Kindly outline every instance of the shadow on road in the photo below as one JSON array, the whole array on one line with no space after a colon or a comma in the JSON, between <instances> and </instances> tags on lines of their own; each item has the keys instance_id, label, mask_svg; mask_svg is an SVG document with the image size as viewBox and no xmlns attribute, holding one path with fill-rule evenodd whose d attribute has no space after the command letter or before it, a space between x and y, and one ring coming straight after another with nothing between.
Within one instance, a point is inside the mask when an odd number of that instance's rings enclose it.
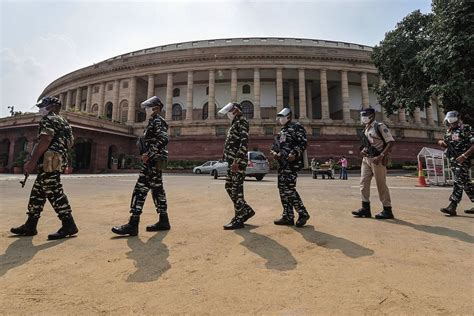
<instances>
[{"instance_id":1,"label":"shadow on road","mask_svg":"<svg viewBox=\"0 0 474 316\"><path fill-rule=\"evenodd\" d=\"M265 264L265 268L274 270L285 271L296 269L297 262L289 250L274 240L266 236L252 232L250 231L259 227L245 224L245 228L236 230L235 233L243 237L244 239L240 244L267 261Z\"/></svg>"},{"instance_id":2,"label":"shadow on road","mask_svg":"<svg viewBox=\"0 0 474 316\"><path fill-rule=\"evenodd\" d=\"M308 225L300 228L293 228L298 232L309 242L317 244L319 246L329 249L336 249L342 251L344 255L353 258L357 258L365 256L370 256L374 254L374 251L349 240L322 232L316 231L312 225Z\"/></svg>"},{"instance_id":3,"label":"shadow on road","mask_svg":"<svg viewBox=\"0 0 474 316\"><path fill-rule=\"evenodd\" d=\"M384 222L394 224L410 227L416 230L432 234L449 237L468 243L474 243L474 236L468 234L462 231L450 229L445 227L435 226L422 225L411 223L403 220L395 219L394 220L386 221Z\"/></svg>"},{"instance_id":4,"label":"shadow on road","mask_svg":"<svg viewBox=\"0 0 474 316\"><path fill-rule=\"evenodd\" d=\"M149 282L158 280L162 274L172 267L168 261L169 253L168 247L162 242L168 231L163 231L156 234L145 242L143 242L139 237L131 237L127 239L127 243L131 250L131 251L127 253L127 257L134 261L134 264L137 270L127 278L127 282Z\"/></svg>"},{"instance_id":5,"label":"shadow on road","mask_svg":"<svg viewBox=\"0 0 474 316\"><path fill-rule=\"evenodd\" d=\"M8 238L12 238L17 239L9 245L4 254L0 255L0 277L6 274L9 270L22 265L26 263L32 259L39 251L47 249L57 245L68 239L64 239L52 241L36 246L32 244L33 237L27 236L12 236Z\"/></svg>"}]
</instances>

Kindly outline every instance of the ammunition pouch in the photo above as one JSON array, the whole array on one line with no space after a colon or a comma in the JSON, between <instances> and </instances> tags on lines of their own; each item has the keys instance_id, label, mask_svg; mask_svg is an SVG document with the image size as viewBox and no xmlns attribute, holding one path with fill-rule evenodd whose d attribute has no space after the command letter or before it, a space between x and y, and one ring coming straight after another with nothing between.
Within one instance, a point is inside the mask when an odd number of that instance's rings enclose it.
<instances>
[{"instance_id":1,"label":"ammunition pouch","mask_svg":"<svg viewBox=\"0 0 474 316\"><path fill-rule=\"evenodd\" d=\"M62 154L58 152L50 151L49 150L44 153L43 158L42 167L45 173L58 171L60 172L62 171L63 159Z\"/></svg>"}]
</instances>

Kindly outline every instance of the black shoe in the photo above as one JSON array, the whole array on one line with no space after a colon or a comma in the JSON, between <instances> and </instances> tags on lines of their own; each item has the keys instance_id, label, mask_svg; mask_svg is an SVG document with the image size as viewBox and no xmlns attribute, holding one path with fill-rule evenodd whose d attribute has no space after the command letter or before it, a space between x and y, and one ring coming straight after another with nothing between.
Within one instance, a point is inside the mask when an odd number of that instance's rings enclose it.
<instances>
[{"instance_id":1,"label":"black shoe","mask_svg":"<svg viewBox=\"0 0 474 316\"><path fill-rule=\"evenodd\" d=\"M120 226L116 226L112 228L112 232L113 232L119 235L125 235L134 236L138 235L138 231L139 217L138 215L132 215L130 218L128 223Z\"/></svg>"},{"instance_id":2,"label":"black shoe","mask_svg":"<svg viewBox=\"0 0 474 316\"><path fill-rule=\"evenodd\" d=\"M244 223L254 216L255 215L255 211L251 210L243 217L242 222Z\"/></svg>"},{"instance_id":3,"label":"black shoe","mask_svg":"<svg viewBox=\"0 0 474 316\"><path fill-rule=\"evenodd\" d=\"M370 206L370 202L362 202L362 208L352 212L353 215L357 217L363 217L370 218L372 217L371 212Z\"/></svg>"},{"instance_id":4,"label":"black shoe","mask_svg":"<svg viewBox=\"0 0 474 316\"><path fill-rule=\"evenodd\" d=\"M159 220L158 222L152 225L150 225L146 227L146 231L152 232L155 231L161 231L170 230L170 225L169 221L168 214L164 214L160 213Z\"/></svg>"},{"instance_id":5,"label":"black shoe","mask_svg":"<svg viewBox=\"0 0 474 316\"><path fill-rule=\"evenodd\" d=\"M464 209L464 213L469 214L474 214L474 208L469 209L465 210Z\"/></svg>"},{"instance_id":6,"label":"black shoe","mask_svg":"<svg viewBox=\"0 0 474 316\"><path fill-rule=\"evenodd\" d=\"M223 226L224 230L231 230L244 228L244 223L241 221L240 220L232 219L229 223Z\"/></svg>"},{"instance_id":7,"label":"black shoe","mask_svg":"<svg viewBox=\"0 0 474 316\"><path fill-rule=\"evenodd\" d=\"M456 211L457 205L458 204L452 201L451 201L448 207L442 208L439 210L442 212L449 215L450 216L455 216L457 215Z\"/></svg>"},{"instance_id":8,"label":"black shoe","mask_svg":"<svg viewBox=\"0 0 474 316\"><path fill-rule=\"evenodd\" d=\"M383 209L380 213L375 215L375 218L378 219L394 219L394 216L392 212L392 208L390 207L383 207Z\"/></svg>"},{"instance_id":9,"label":"black shoe","mask_svg":"<svg viewBox=\"0 0 474 316\"><path fill-rule=\"evenodd\" d=\"M62 223L62 227L55 233L48 235L48 240L53 240L65 238L69 236L71 236L77 233L78 229L71 214L62 217L61 219Z\"/></svg>"},{"instance_id":10,"label":"black shoe","mask_svg":"<svg viewBox=\"0 0 474 316\"><path fill-rule=\"evenodd\" d=\"M306 223L309 220L310 216L307 212L306 214L300 215L299 215L298 219L295 224L296 227L303 227Z\"/></svg>"},{"instance_id":11,"label":"black shoe","mask_svg":"<svg viewBox=\"0 0 474 316\"><path fill-rule=\"evenodd\" d=\"M36 229L39 218L40 217L28 216L27 221L22 225L18 227L10 229L10 232L16 235L25 236L32 236L37 235L37 229Z\"/></svg>"},{"instance_id":12,"label":"black shoe","mask_svg":"<svg viewBox=\"0 0 474 316\"><path fill-rule=\"evenodd\" d=\"M293 226L294 224L294 219L286 216L281 216L283 217L279 219L274 221L275 226L276 225L280 225Z\"/></svg>"}]
</instances>

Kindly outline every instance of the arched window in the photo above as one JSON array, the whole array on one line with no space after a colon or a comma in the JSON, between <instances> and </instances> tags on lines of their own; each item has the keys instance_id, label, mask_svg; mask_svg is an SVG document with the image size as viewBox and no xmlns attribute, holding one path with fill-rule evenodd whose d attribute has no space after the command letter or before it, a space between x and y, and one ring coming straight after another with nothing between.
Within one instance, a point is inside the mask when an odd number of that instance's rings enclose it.
<instances>
[{"instance_id":1,"label":"arched window","mask_svg":"<svg viewBox=\"0 0 474 316\"><path fill-rule=\"evenodd\" d=\"M242 94L250 94L251 92L251 90L250 85L246 84L242 86Z\"/></svg>"},{"instance_id":2,"label":"arched window","mask_svg":"<svg viewBox=\"0 0 474 316\"><path fill-rule=\"evenodd\" d=\"M110 120L112 119L113 105L111 102L107 102L105 106L105 114L106 118Z\"/></svg>"},{"instance_id":3,"label":"arched window","mask_svg":"<svg viewBox=\"0 0 474 316\"><path fill-rule=\"evenodd\" d=\"M179 88L175 88L173 91L173 97L179 97L180 95L180 90Z\"/></svg>"},{"instance_id":4,"label":"arched window","mask_svg":"<svg viewBox=\"0 0 474 316\"><path fill-rule=\"evenodd\" d=\"M175 103L172 107L172 120L175 121L179 121L183 119L182 112L182 108L180 104Z\"/></svg>"},{"instance_id":5,"label":"arched window","mask_svg":"<svg viewBox=\"0 0 474 316\"><path fill-rule=\"evenodd\" d=\"M98 104L95 104L93 105L91 110L93 114L98 114L98 110L99 108Z\"/></svg>"},{"instance_id":6,"label":"arched window","mask_svg":"<svg viewBox=\"0 0 474 316\"><path fill-rule=\"evenodd\" d=\"M253 104L249 101L243 101L241 104L244 117L248 119L252 119L254 116L254 109Z\"/></svg>"},{"instance_id":7,"label":"arched window","mask_svg":"<svg viewBox=\"0 0 474 316\"><path fill-rule=\"evenodd\" d=\"M208 117L208 102L207 102L203 105L202 112L202 120L206 120Z\"/></svg>"},{"instance_id":8,"label":"arched window","mask_svg":"<svg viewBox=\"0 0 474 316\"><path fill-rule=\"evenodd\" d=\"M120 121L123 122L127 122L128 118L128 101L124 100L120 103Z\"/></svg>"}]
</instances>

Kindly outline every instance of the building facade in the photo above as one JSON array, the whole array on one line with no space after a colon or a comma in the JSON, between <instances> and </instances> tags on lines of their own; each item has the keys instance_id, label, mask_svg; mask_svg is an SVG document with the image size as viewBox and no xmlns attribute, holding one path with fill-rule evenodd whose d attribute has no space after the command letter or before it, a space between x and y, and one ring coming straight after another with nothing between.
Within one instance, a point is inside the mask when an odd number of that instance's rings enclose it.
<instances>
[{"instance_id":1,"label":"building facade","mask_svg":"<svg viewBox=\"0 0 474 316\"><path fill-rule=\"evenodd\" d=\"M310 157L324 158L341 155L359 160L357 131L361 128L358 110L370 105L377 110L377 120L386 122L393 130L398 142L393 158L400 161L414 161L418 150L441 135L444 114L436 98L422 111L417 109L411 117L403 111L387 117L378 105L374 90L379 81L377 70L370 60L371 48L363 45L321 40L286 38L232 38L179 43L145 49L121 55L73 72L59 78L46 87L41 96L57 96L63 103L63 109L76 124L76 129L82 133L89 124L95 133L120 131L115 138L126 143L142 132L147 120L145 112L138 105L153 95L159 96L165 105L163 115L169 124L172 138L169 147L171 160L194 160L215 159L221 156L223 141L229 124L228 119L217 117L217 111L229 102L242 102L244 114L250 121L250 149L259 149L267 153L277 129L275 115L287 104L292 108L297 119L304 124L310 139L308 151ZM89 171L96 171L109 163L97 163L96 159L110 159L109 155L90 158L99 168L91 167ZM106 136L91 137L85 134L82 141L93 143ZM102 131L98 128L101 124L107 127ZM12 140L5 138L3 142L8 141L10 148ZM120 150L134 146L130 145L122 146ZM131 148L126 154L136 154ZM112 140L108 145L117 147ZM87 117L87 123L80 117Z\"/></svg>"}]
</instances>

